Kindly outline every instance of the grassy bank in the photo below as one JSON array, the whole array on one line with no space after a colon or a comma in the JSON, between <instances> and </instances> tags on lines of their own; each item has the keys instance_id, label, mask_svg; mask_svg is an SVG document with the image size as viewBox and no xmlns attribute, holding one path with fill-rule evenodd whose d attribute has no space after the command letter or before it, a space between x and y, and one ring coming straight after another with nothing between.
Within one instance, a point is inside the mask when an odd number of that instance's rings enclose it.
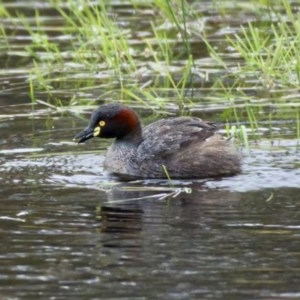
<instances>
[{"instance_id":1,"label":"grassy bank","mask_svg":"<svg viewBox=\"0 0 300 300\"><path fill-rule=\"evenodd\" d=\"M238 1L218 1L189 4L183 0L155 0L151 3L143 1L133 1L120 6L111 1L99 1L97 5L86 0L76 1L52 1L40 7L25 10L0 3L0 15L5 21L0 33L1 37L3 55L23 57L24 66L28 71L27 83L31 101L42 99L54 105L86 105L98 103L101 98L110 101L120 100L130 104L138 104L154 109L171 109L174 105L180 110L196 107L199 111L203 107L213 110L216 106L223 112L219 114L220 121L246 123L253 132L257 131L259 122L266 122L270 128L276 120L295 120L299 123L299 112L298 89L300 78L300 56L298 51L300 43L300 22L298 16L299 4L287 0L275 1L252 0L245 3ZM21 48L16 45L14 37L18 37L21 32L29 37Z\"/></svg>"}]
</instances>

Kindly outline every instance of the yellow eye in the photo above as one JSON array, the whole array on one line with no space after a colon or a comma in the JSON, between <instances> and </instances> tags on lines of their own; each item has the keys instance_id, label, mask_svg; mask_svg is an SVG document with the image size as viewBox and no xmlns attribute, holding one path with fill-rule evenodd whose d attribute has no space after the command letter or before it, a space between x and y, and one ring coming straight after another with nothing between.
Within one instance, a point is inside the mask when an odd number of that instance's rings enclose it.
<instances>
[{"instance_id":1,"label":"yellow eye","mask_svg":"<svg viewBox=\"0 0 300 300\"><path fill-rule=\"evenodd\" d=\"M104 125L106 124L105 121L101 120L99 123L100 127L106 126Z\"/></svg>"}]
</instances>

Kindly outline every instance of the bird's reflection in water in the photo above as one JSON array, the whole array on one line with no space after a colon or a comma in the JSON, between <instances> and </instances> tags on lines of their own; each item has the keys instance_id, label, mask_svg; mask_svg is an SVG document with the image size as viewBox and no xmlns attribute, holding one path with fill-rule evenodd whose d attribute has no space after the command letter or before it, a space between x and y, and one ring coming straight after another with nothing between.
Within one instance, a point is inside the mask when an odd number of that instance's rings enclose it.
<instances>
[{"instance_id":1,"label":"bird's reflection in water","mask_svg":"<svg viewBox=\"0 0 300 300\"><path fill-rule=\"evenodd\" d=\"M142 229L142 220L143 210L138 208L130 207L116 207L110 206L102 205L97 208L97 218L101 223L101 232L133 232L138 231Z\"/></svg>"},{"instance_id":2,"label":"bird's reflection in water","mask_svg":"<svg viewBox=\"0 0 300 300\"><path fill-rule=\"evenodd\" d=\"M107 202L97 207L96 212L97 218L101 223L101 231L108 232L131 232L143 229L142 228L143 216L145 209L146 202L150 202L163 201L169 198L174 198L183 192L189 192L189 188L181 188L157 186L143 186L129 183L114 186L106 190L108 198L107 197Z\"/></svg>"},{"instance_id":3,"label":"bird's reflection in water","mask_svg":"<svg viewBox=\"0 0 300 300\"><path fill-rule=\"evenodd\" d=\"M192 210L197 210L201 206L205 210L206 205L225 205L229 202L235 202L241 198L239 194L224 190L210 189L205 188L202 183L190 183L186 185L172 185L153 184L149 185L138 182L134 183L122 183L107 189L107 202L103 203L97 207L97 218L100 222L102 232L133 232L143 230L143 225L147 224L148 229L155 224L164 226L169 218L176 210L176 215L185 215L184 211L179 209L188 210L190 214Z\"/></svg>"}]
</instances>

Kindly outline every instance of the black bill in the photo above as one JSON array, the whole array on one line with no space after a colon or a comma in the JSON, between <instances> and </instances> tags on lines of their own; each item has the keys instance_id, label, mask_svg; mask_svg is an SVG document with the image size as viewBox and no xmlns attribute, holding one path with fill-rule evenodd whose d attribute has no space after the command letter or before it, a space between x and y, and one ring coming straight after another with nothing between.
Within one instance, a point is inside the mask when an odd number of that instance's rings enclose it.
<instances>
[{"instance_id":1,"label":"black bill","mask_svg":"<svg viewBox=\"0 0 300 300\"><path fill-rule=\"evenodd\" d=\"M79 142L77 143L81 143L89 139L94 137L94 128L89 127L88 126L85 130L77 134L73 139L73 140Z\"/></svg>"}]
</instances>

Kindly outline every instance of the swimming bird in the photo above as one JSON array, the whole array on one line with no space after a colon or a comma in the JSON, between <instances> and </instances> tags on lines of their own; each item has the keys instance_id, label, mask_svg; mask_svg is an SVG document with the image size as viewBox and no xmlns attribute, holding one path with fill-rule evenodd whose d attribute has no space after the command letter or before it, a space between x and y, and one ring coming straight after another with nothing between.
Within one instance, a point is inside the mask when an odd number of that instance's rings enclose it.
<instances>
[{"instance_id":1,"label":"swimming bird","mask_svg":"<svg viewBox=\"0 0 300 300\"><path fill-rule=\"evenodd\" d=\"M183 116L160 119L142 128L138 114L132 109L121 104L104 104L92 113L89 125L86 129L76 135L73 140L81 143L93 137L108 138L115 138L107 152L104 163L104 168L110 173L124 179L151 178L192 179L235 175L241 171L241 160L240 156L233 146L230 141L217 132L217 127L212 123L203 121L199 118Z\"/></svg>"}]
</instances>

